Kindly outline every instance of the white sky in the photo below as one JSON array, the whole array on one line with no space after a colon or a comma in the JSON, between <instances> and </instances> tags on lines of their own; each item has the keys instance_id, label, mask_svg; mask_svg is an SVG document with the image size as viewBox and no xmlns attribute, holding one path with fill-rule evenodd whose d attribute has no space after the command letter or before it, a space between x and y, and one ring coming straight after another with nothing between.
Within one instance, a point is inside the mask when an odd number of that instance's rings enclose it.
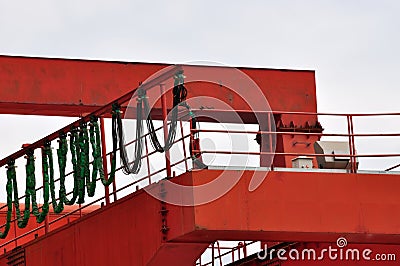
<instances>
[{"instance_id":1,"label":"white sky","mask_svg":"<svg viewBox=\"0 0 400 266\"><path fill-rule=\"evenodd\" d=\"M6 1L2 0L0 4L0 54L78 58L114 59L132 61L180 63L197 60L212 61L234 66L253 66L302 69L313 69L317 72L318 102L320 111L366 112L375 111L397 111L396 91L400 82L396 71L400 60L400 40L398 36L400 1L339 1L335 0L293 1L178 1L111 1Z\"/></svg>"},{"instance_id":2,"label":"white sky","mask_svg":"<svg viewBox=\"0 0 400 266\"><path fill-rule=\"evenodd\" d=\"M316 71L318 110L322 112L398 112L398 91L400 80L397 71L400 61L400 38L398 34L400 1L339 1L335 0L293 1L138 1L8 1L0 0L0 54L72 58L154 62L181 63L199 60L216 62L233 66L242 66L299 69L311 69ZM15 151L22 143L32 141L66 124L62 119L45 119L33 118L13 120L6 116L0 116L0 140L0 158ZM398 130L398 120L376 119L371 122L363 122L359 129L366 131ZM400 142L388 141L374 145L367 145L372 151L393 152L400 147ZM322 120L324 127L334 130L339 126L334 122ZM378 168L392 165L397 159L388 163L380 164Z\"/></svg>"}]
</instances>

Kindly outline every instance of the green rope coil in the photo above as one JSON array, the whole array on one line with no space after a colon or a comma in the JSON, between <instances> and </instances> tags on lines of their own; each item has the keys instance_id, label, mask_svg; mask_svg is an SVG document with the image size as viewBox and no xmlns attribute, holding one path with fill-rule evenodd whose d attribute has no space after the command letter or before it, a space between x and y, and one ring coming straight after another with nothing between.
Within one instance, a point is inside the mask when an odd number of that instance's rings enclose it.
<instances>
[{"instance_id":1,"label":"green rope coil","mask_svg":"<svg viewBox=\"0 0 400 266\"><path fill-rule=\"evenodd\" d=\"M76 152L77 154L77 148L76 148L78 140L78 129L76 128L72 128L71 131L70 138L70 142L71 160L73 167L73 173L74 187L72 193L73 194L71 199L69 200L65 194L63 197L63 202L67 205L73 205L75 202L78 196L78 186L79 186L77 177L78 171L77 157ZM64 169L64 178L65 176L65 167ZM61 183L60 186L62 185ZM64 187L65 189L65 184Z\"/></svg>"},{"instance_id":2,"label":"green rope coil","mask_svg":"<svg viewBox=\"0 0 400 266\"><path fill-rule=\"evenodd\" d=\"M59 213L64 209L64 202L68 201L66 198L65 178L66 164L67 159L68 147L66 136L66 134L62 133L60 134L59 143L59 147L57 150L57 154L59 167L60 179L60 188L59 193L60 203L56 206L58 207L54 208L54 203L53 206L54 212ZM54 181L50 180L50 187L53 191L54 189Z\"/></svg>"},{"instance_id":3,"label":"green rope coil","mask_svg":"<svg viewBox=\"0 0 400 266\"><path fill-rule=\"evenodd\" d=\"M35 193L35 188L34 183L32 188L32 184L31 175L27 175L26 178L25 202L25 208L23 213L23 217L21 217L21 214L19 206L19 201L18 188L15 169L15 165L14 168L10 173L12 178L14 194L14 207L16 212L17 224L19 228L25 228L28 223L30 216L30 203L32 191L32 189ZM33 152L34 151L29 151L26 156L27 160L29 161L31 156L34 157ZM27 162L28 165L28 161Z\"/></svg>"},{"instance_id":4,"label":"green rope coil","mask_svg":"<svg viewBox=\"0 0 400 266\"><path fill-rule=\"evenodd\" d=\"M12 179L12 173L13 171L15 176L15 161L10 161L7 167L7 182L6 186L7 198L7 211L5 228L3 232L0 232L0 239L5 239L7 236L10 229L10 225L12 216L12 194L13 188Z\"/></svg>"},{"instance_id":5,"label":"green rope coil","mask_svg":"<svg viewBox=\"0 0 400 266\"><path fill-rule=\"evenodd\" d=\"M78 180L78 199L77 203L80 204L84 203L85 193L85 181L90 178L89 159L89 148L88 135L87 130L86 123L82 123L79 130L78 139L78 145L76 146L76 150L78 165L78 172L77 176Z\"/></svg>"},{"instance_id":6,"label":"green rope coil","mask_svg":"<svg viewBox=\"0 0 400 266\"><path fill-rule=\"evenodd\" d=\"M54 169L53 160L53 156L52 152L51 143L46 143L43 149L44 157L44 161L42 162L43 166L43 174L49 178L50 184L49 183L50 188L50 192L53 210L56 213L60 213L64 210L63 196L61 195L65 195L65 161L61 158L63 157L57 149L58 157L58 161L60 169L60 180L59 199L59 203L57 203L55 192ZM62 145L60 140L60 146ZM64 168L63 172L61 168ZM64 138L66 143L65 136ZM61 135L60 138L61 140Z\"/></svg>"},{"instance_id":7,"label":"green rope coil","mask_svg":"<svg viewBox=\"0 0 400 266\"><path fill-rule=\"evenodd\" d=\"M91 121L89 125L89 134L91 146L92 147L93 165L92 177L91 181L87 183L88 197L92 197L94 194L96 186L96 181L98 174L100 177L100 179L103 185L109 185L108 180L105 180L103 167L103 163L101 151L101 142L99 126L97 117L91 117Z\"/></svg>"},{"instance_id":8,"label":"green rope coil","mask_svg":"<svg viewBox=\"0 0 400 266\"><path fill-rule=\"evenodd\" d=\"M29 177L32 205L32 212L36 217L37 224L43 222L49 210L49 177L45 174L43 177L43 188L44 192L43 194L44 202L42 206L42 210L40 213L36 198L36 192L35 188L36 184L35 175L35 168L33 152L32 151L32 155L28 155L26 169L27 181ZM44 152L42 154L42 165L44 169L46 167L45 162L46 164L47 159Z\"/></svg>"},{"instance_id":9,"label":"green rope coil","mask_svg":"<svg viewBox=\"0 0 400 266\"><path fill-rule=\"evenodd\" d=\"M17 224L19 228L24 228L28 223L30 216L30 206L32 201L32 212L36 217L37 222L39 223L43 222L49 210L49 176L45 173L49 171L48 170L47 159L44 152L42 153L42 157L44 176L43 188L44 192L44 202L42 207L42 211L40 213L36 198L36 192L35 185L36 187L35 168L35 162L34 153L31 149L26 155L26 179L25 202L25 208L22 216L20 211L19 204L18 188L16 176L15 169L10 171L10 175L13 183L14 197L14 207L16 212Z\"/></svg>"}]
</instances>

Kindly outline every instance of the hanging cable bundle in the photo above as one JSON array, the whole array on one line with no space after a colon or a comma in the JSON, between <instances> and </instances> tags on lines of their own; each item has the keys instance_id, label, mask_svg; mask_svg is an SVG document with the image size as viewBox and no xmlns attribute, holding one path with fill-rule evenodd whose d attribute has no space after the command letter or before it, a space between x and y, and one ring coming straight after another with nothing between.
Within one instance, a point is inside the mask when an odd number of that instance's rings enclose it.
<instances>
[{"instance_id":1,"label":"hanging cable bundle","mask_svg":"<svg viewBox=\"0 0 400 266\"><path fill-rule=\"evenodd\" d=\"M154 126L151 115L151 112L147 97L144 98L144 110L146 117L146 122L150 137L151 143L154 149L159 152L165 152L171 148L175 140L178 116L178 105L184 106L189 109L189 107L185 102L187 95L187 90L184 85L184 80L183 71L177 73L174 77L174 87L172 91L173 93L173 107L171 111L171 123L170 123L167 137L164 148L160 143L156 134Z\"/></svg>"},{"instance_id":2,"label":"hanging cable bundle","mask_svg":"<svg viewBox=\"0 0 400 266\"><path fill-rule=\"evenodd\" d=\"M75 129L72 130L71 139L71 149L73 156L73 164L74 168L77 173L74 172L74 184L73 197L70 201L66 197L65 179L66 159L68 151L68 147L65 133L60 133L59 146L57 151L60 176L59 203L57 204L55 193L54 166L51 145L50 141L44 144L42 161L44 178L49 180L50 191L53 209L55 213L61 213L64 208L64 204L71 205L75 202L78 197L83 204L84 196L84 186L86 182L88 196L91 197L95 194L97 174L100 173L101 178L104 178L104 174L102 165L99 128L96 117L93 117L90 126L90 141L92 145L93 155L94 156L92 177L90 180L89 147L89 143L86 125L82 124L79 132ZM26 199L26 205L29 211L29 203ZM28 192L32 189L27 187ZM30 180L27 184L33 183ZM26 176L32 176L31 174Z\"/></svg>"},{"instance_id":3,"label":"hanging cable bundle","mask_svg":"<svg viewBox=\"0 0 400 266\"><path fill-rule=\"evenodd\" d=\"M45 178L49 179L50 192L53 210L56 213L61 213L64 208L64 203L63 201L65 197L66 192L65 187L65 173L67 148L66 137L65 133L61 133L59 143L59 149L57 150L60 176L59 203L57 205L57 200L55 194L54 168L52 150L50 141L44 144L43 151L42 161L43 169L43 174Z\"/></svg>"},{"instance_id":4,"label":"hanging cable bundle","mask_svg":"<svg viewBox=\"0 0 400 266\"><path fill-rule=\"evenodd\" d=\"M73 205L75 202L78 196L79 187L80 183L78 181L78 174L77 153L77 147L76 149L78 142L78 129L74 127L75 128L71 128L70 138L70 142L71 160L73 167L73 175L74 185L72 193L72 198L69 200L66 195L64 196L63 197L63 202L67 205Z\"/></svg>"},{"instance_id":5,"label":"hanging cable bundle","mask_svg":"<svg viewBox=\"0 0 400 266\"><path fill-rule=\"evenodd\" d=\"M20 213L19 203L18 188L15 169L15 165L13 170L11 171L14 193L14 206L16 213L17 224L19 228L25 228L28 223L30 216L30 202L32 193L35 192L34 188L35 190L34 184L32 188L32 183L34 183L32 180L32 175L26 175L26 180L25 201L25 206L23 214L23 217L21 217L21 211ZM31 156L33 156L33 151L28 151L27 156L26 154L27 164L26 168L27 167L28 167L28 160L29 162ZM28 168L25 169L28 171Z\"/></svg>"},{"instance_id":6,"label":"hanging cable bundle","mask_svg":"<svg viewBox=\"0 0 400 266\"><path fill-rule=\"evenodd\" d=\"M32 200L32 212L36 217L37 222L40 223L44 220L49 210L49 181L48 176L44 175L43 190L44 188L44 203L42 207L42 212L40 212L36 199L36 192L35 167L34 162L35 160L33 150L29 150L26 156L27 161L26 166L26 180L25 203L25 208L23 218L21 215L19 205L18 189L15 171L13 169L10 173L13 182L14 196L14 208L15 206L18 227L22 228L26 227L29 220L30 214L30 200Z\"/></svg>"},{"instance_id":7,"label":"hanging cable bundle","mask_svg":"<svg viewBox=\"0 0 400 266\"><path fill-rule=\"evenodd\" d=\"M189 105L186 103L187 91L186 87L184 85L184 77L183 72L178 72L174 77L173 100L173 108L171 111L171 121L168 132L168 136L164 148L160 143L156 134L151 115L150 110L149 104L147 98L145 98L144 103L144 111L147 116L146 122L150 137L152 146L155 150L159 152L163 152L169 150L172 146L174 142L176 134L177 121L178 111L178 106L182 106L187 109L191 118L192 128L196 130L197 120ZM201 157L197 154L193 154L192 149L192 145L189 145L190 149L190 153L194 164L200 169L208 168L199 158ZM195 133L192 140L191 138L191 143L198 144L198 133Z\"/></svg>"},{"instance_id":8,"label":"hanging cable bundle","mask_svg":"<svg viewBox=\"0 0 400 266\"><path fill-rule=\"evenodd\" d=\"M65 178L66 161L68 150L66 135L64 132L61 132L59 136L59 141L58 139L59 147L57 150L57 154L59 167L60 180L59 197L59 202L57 205L55 194L54 176L53 161L52 151L50 145L45 146L45 151L46 155L49 159L50 167L50 190L52 202L53 209L55 213L61 213L64 208L64 201L66 197Z\"/></svg>"},{"instance_id":9,"label":"hanging cable bundle","mask_svg":"<svg viewBox=\"0 0 400 266\"><path fill-rule=\"evenodd\" d=\"M160 152L164 152L170 149L175 141L178 116L178 106L182 106L188 109L190 115L195 129L196 123L196 119L188 104L186 103L187 91L184 85L184 78L183 71L179 71L174 77L173 100L173 106L170 118L171 122L169 126L167 137L164 147L162 146L155 131L154 124L151 115L151 109L146 95L146 91L140 88L138 90L137 109L137 122L136 131L135 156L134 161L130 163L127 156L126 147L122 125L121 112L119 104L114 104L112 114L112 126L113 148L111 166L110 179L115 179L116 163L116 153L119 146L120 152L120 156L122 164L122 169L125 174L136 174L140 171L142 153L143 139L143 111L146 118L147 130L148 128L151 143L155 151ZM208 167L195 157L192 157L193 161L198 167L203 168Z\"/></svg>"},{"instance_id":10,"label":"hanging cable bundle","mask_svg":"<svg viewBox=\"0 0 400 266\"><path fill-rule=\"evenodd\" d=\"M76 146L76 150L78 165L78 182L79 186L78 193L78 199L77 203L80 204L84 203L85 193L85 182L88 183L90 182L90 178L89 157L89 140L86 123L81 123L79 132L78 137L78 145Z\"/></svg>"},{"instance_id":11,"label":"hanging cable bundle","mask_svg":"<svg viewBox=\"0 0 400 266\"><path fill-rule=\"evenodd\" d=\"M44 189L43 197L44 201L42 206L42 210L40 213L36 198L36 192L35 185L36 187L35 174L35 165L34 163L35 159L33 153L28 154L27 162L26 171L27 176L31 176L29 178L31 187L30 187L32 202L32 212L36 217L37 223L43 222L49 210L49 179L48 175L43 175L43 191ZM42 152L42 160L43 168L45 167L44 163L48 160Z\"/></svg>"},{"instance_id":12,"label":"hanging cable bundle","mask_svg":"<svg viewBox=\"0 0 400 266\"><path fill-rule=\"evenodd\" d=\"M7 237L10 227L11 220L12 216L12 198L13 184L12 179L13 181L13 174L15 177L15 161L10 161L7 166L7 182L6 186L7 198L7 206L6 223L4 227L5 227L3 232L0 232L0 239L3 239Z\"/></svg>"},{"instance_id":13,"label":"hanging cable bundle","mask_svg":"<svg viewBox=\"0 0 400 266\"><path fill-rule=\"evenodd\" d=\"M124 136L122 123L120 106L117 104L113 104L112 125L113 149L112 155L113 163L112 161L111 172L110 177L114 178L115 174L115 166L116 152L119 145L119 150L122 167L124 174L136 174L139 172L141 165L141 161L143 146L143 123L142 114L144 94L143 90L139 89L139 94L137 102L137 117L136 130L135 157L132 163L130 163L128 158Z\"/></svg>"},{"instance_id":14,"label":"hanging cable bundle","mask_svg":"<svg viewBox=\"0 0 400 266\"><path fill-rule=\"evenodd\" d=\"M20 229L26 227L30 217L30 204L32 200L32 212L36 217L37 222L39 223L43 222L49 210L49 182L48 175L44 175L43 190L44 188L44 203L42 207L42 212L40 212L36 199L36 192L35 167L34 163L35 159L33 150L29 150L26 155L26 179L25 202L25 206L22 218L19 206L18 186L17 183L15 169L10 172L13 184L14 196L14 207L16 212L17 224ZM44 170L48 171L45 167L46 162L43 163ZM42 160L46 160L43 153Z\"/></svg>"},{"instance_id":15,"label":"hanging cable bundle","mask_svg":"<svg viewBox=\"0 0 400 266\"><path fill-rule=\"evenodd\" d=\"M183 84L183 71L174 76L173 101L173 106L171 118L171 123L169 127L167 139L164 148L160 143L156 134L153 122L151 116L149 103L146 95L146 91L140 88L138 90L138 96L136 109L137 111L136 136L136 140L134 152L135 156L132 163L129 161L126 149L122 123L120 106L117 104L113 104L112 119L112 127L113 147L111 169L110 178L115 178L116 162L116 152L119 146L120 157L122 164L124 174L136 174L140 171L143 146L143 110L145 114L147 126L154 149L159 152L163 152L170 149L174 142L176 134L178 111L178 105L186 100L187 91Z\"/></svg>"},{"instance_id":16,"label":"hanging cable bundle","mask_svg":"<svg viewBox=\"0 0 400 266\"><path fill-rule=\"evenodd\" d=\"M105 180L104 175L103 164L101 154L101 148L100 144L101 142L98 122L98 118L92 115L91 120L89 127L89 136L92 149L93 163L92 179L87 181L87 188L88 196L90 197L94 196L95 191L96 187L96 183L97 175L99 175L101 180L103 184L107 185L107 181Z\"/></svg>"}]
</instances>

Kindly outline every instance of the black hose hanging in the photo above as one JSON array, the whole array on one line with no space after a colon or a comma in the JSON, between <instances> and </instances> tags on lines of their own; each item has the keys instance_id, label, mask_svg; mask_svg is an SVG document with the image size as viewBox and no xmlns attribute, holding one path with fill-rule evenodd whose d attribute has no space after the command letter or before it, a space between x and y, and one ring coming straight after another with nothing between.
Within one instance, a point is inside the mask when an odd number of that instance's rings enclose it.
<instances>
[{"instance_id":1,"label":"black hose hanging","mask_svg":"<svg viewBox=\"0 0 400 266\"><path fill-rule=\"evenodd\" d=\"M70 142L71 160L73 168L73 175L74 185L72 193L72 198L68 199L66 194L63 195L63 202L67 205L73 205L76 201L78 197L78 194L81 189L80 187L82 182L79 182L79 167L77 158L78 146L78 133L79 129L75 127L72 127L70 133ZM62 173L64 178L65 178L65 170L64 168ZM61 182L60 186L63 185Z\"/></svg>"},{"instance_id":2,"label":"black hose hanging","mask_svg":"<svg viewBox=\"0 0 400 266\"><path fill-rule=\"evenodd\" d=\"M121 108L119 104L115 103L112 108L112 129L113 147L110 176L110 180L115 179L117 150L119 149L121 163L123 172L126 174L136 174L140 171L143 147L143 116L145 116L147 127L152 145L155 151L160 152L164 152L170 149L175 141L178 116L178 106L182 106L188 109L189 113L192 118L192 124L193 128L196 128L196 119L188 104L186 103L187 91L184 85L184 80L183 71L174 76L173 101L173 106L170 118L171 122L169 126L167 138L164 146L162 146L155 131L155 129L151 115L151 109L146 95L146 91L140 88L138 90L138 96L136 109L137 111L136 138L134 153L134 158L132 162L130 162L127 154L121 115ZM206 168L207 166L195 158L193 158L194 163L200 168Z\"/></svg>"},{"instance_id":3,"label":"black hose hanging","mask_svg":"<svg viewBox=\"0 0 400 266\"><path fill-rule=\"evenodd\" d=\"M138 90L139 94L137 104L137 118L136 135L135 152L135 157L132 163L130 163L127 154L125 141L122 122L120 106L117 104L113 104L112 129L113 144L112 161L112 167L110 176L114 179L115 171L115 166L116 152L119 146L120 157L122 165L122 169L125 174L136 174L140 171L143 143L143 124L142 113L143 93L140 89Z\"/></svg>"},{"instance_id":4,"label":"black hose hanging","mask_svg":"<svg viewBox=\"0 0 400 266\"><path fill-rule=\"evenodd\" d=\"M146 116L146 120L147 126L149 132L151 143L154 149L159 152L165 152L171 148L175 140L177 124L178 112L178 106L180 105L185 107L190 110L189 106L185 102L187 95L187 90L183 83L183 73L179 73L174 77L175 81L173 91L172 89L173 95L173 107L171 111L171 122L169 126L168 134L167 139L164 147L161 145L155 132L155 130L151 115L150 109L148 101L146 97L144 99L144 111Z\"/></svg>"},{"instance_id":5,"label":"black hose hanging","mask_svg":"<svg viewBox=\"0 0 400 266\"><path fill-rule=\"evenodd\" d=\"M159 142L157 134L156 134L150 111L150 109L147 98L146 100L145 98L144 105L144 110L145 114L147 114L146 122L150 137L151 143L154 149L158 152L164 152L170 149L172 146L175 139L177 123L178 109L177 107L173 107L172 111L171 112L171 122L169 126L167 139L164 148Z\"/></svg>"}]
</instances>

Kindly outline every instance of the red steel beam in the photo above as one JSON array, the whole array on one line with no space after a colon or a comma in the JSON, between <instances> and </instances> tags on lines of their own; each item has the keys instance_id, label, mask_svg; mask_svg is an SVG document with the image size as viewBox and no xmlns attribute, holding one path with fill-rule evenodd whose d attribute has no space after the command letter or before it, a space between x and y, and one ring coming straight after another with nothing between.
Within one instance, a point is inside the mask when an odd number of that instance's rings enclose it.
<instances>
[{"instance_id":1,"label":"red steel beam","mask_svg":"<svg viewBox=\"0 0 400 266\"><path fill-rule=\"evenodd\" d=\"M156 73L168 71L169 64L156 64L57 59L0 56L0 113L72 116L84 117L83 120L87 121L90 114L109 114L110 107L109 102L115 99L123 100L127 103L133 94L133 88ZM237 68L247 76L260 88L260 94L255 93L250 89L253 83L248 83L246 78L240 77L239 72L232 72L232 68L224 67L196 66L184 65L184 71L190 73L188 79L199 77L200 81L186 83L188 91L188 101L198 117L198 121L207 121L233 123L237 123L238 114L244 123L264 124L264 121L257 121L255 113L263 113L270 110L265 103L261 103L260 95L264 95L272 109L276 111L299 112L316 112L316 100L315 73L311 71L265 69L247 68ZM162 104L159 98L159 90L148 90L149 100L155 100L152 111L153 119L163 119ZM288 115L278 117L286 124L293 120L296 125L301 125L308 121L312 124L316 121L316 115ZM26 153L26 149L34 149L42 145L40 141L27 148L0 161L0 166L15 158L20 157ZM148 88L154 88L163 81L156 77ZM171 108L172 98L171 93L167 93L165 100ZM58 137L58 132L45 137L49 141ZM173 80L165 80L167 90L171 88ZM80 123L76 122L59 131L69 131L71 125L76 126ZM286 166L282 159L276 166ZM257 116L262 120L267 120L267 116ZM237 86L232 91L228 86ZM236 91L241 88L241 95ZM214 83L207 82L207 78ZM278 145L278 150L283 147Z\"/></svg>"},{"instance_id":2,"label":"red steel beam","mask_svg":"<svg viewBox=\"0 0 400 266\"><path fill-rule=\"evenodd\" d=\"M62 262L69 265L160 265L160 262L168 262L168 265L192 265L201 252L211 243L218 239L231 240L244 240L322 242L335 242L339 236L345 236L350 243L393 244L400 244L400 196L397 189L400 185L399 175L355 174L308 172L270 172L256 171L260 175L267 175L265 180L255 191L249 192L248 187L254 171L232 171L226 170L225 175L233 178L238 174L242 176L237 184L225 195L204 205L185 207L167 204L168 238L166 242L162 242L161 202L141 190L69 224L23 246L25 250L27 265L57 265ZM196 170L171 179L177 183L189 185L203 184L213 180L221 174L221 170ZM183 197L178 193L174 193L165 185L167 202L172 197ZM204 196L203 192L194 191L190 197L196 199ZM162 182L147 187L151 190L160 191ZM6 254L0 258L0 266L5 260ZM44 249L47 256L42 256Z\"/></svg>"},{"instance_id":3,"label":"red steel beam","mask_svg":"<svg viewBox=\"0 0 400 266\"><path fill-rule=\"evenodd\" d=\"M350 243L377 243L400 244L400 196L396 189L400 186L400 175L358 174L346 174L314 172L280 172L244 171L236 174L240 176L239 182L225 195L210 203L194 207L194 227L197 229L184 235L171 229L168 236L177 241L207 241L211 242L217 239L232 240L297 241L310 242L335 242L338 237L345 235ZM220 176L223 170L202 170L183 175L196 185L207 183ZM258 175L267 175L261 186L252 192L248 191L250 181L254 172ZM234 171L225 171L225 175L231 178L235 177ZM199 198L204 197L204 191L193 195Z\"/></svg>"},{"instance_id":4,"label":"red steel beam","mask_svg":"<svg viewBox=\"0 0 400 266\"><path fill-rule=\"evenodd\" d=\"M169 64L114 62L87 60L53 59L4 56L0 56L0 113L11 114L26 114L72 116L81 116L89 113L137 87L139 83L144 81L153 74L169 66ZM315 73L310 71L244 68L237 68L254 80L268 100L272 109L278 111L316 112L316 100ZM197 82L192 84L187 84L189 98L204 96L219 99L230 106L235 110L245 113L251 111L245 101L219 84L213 84L205 82ZM221 72L221 78L216 70L222 70L227 69L219 67L197 66L204 73L215 79L219 78L223 81L225 72ZM220 108L213 103L202 100L198 102L194 101L191 105L195 109L204 109L211 108L216 111ZM156 105L156 113L161 114L161 104L159 100ZM168 104L173 100L168 94ZM244 97L255 97L250 93Z\"/></svg>"}]
</instances>

